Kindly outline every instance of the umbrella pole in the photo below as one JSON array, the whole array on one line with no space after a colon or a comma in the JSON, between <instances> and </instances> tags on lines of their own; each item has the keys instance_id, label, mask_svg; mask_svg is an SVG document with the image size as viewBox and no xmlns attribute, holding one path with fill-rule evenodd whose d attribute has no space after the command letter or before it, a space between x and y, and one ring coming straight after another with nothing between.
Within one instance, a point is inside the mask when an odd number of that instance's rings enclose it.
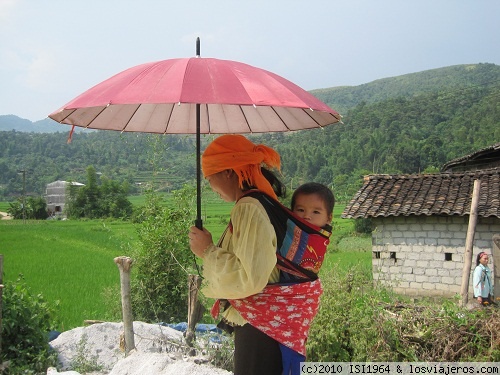
<instances>
[{"instance_id":1,"label":"umbrella pole","mask_svg":"<svg viewBox=\"0 0 500 375\"><path fill-rule=\"evenodd\" d=\"M200 159L201 155L200 124L200 104L196 104L196 170L196 174L197 182L196 180L197 196L197 216L195 222L195 226L200 229L204 226L202 225L201 212L201 163Z\"/></svg>"},{"instance_id":2,"label":"umbrella pole","mask_svg":"<svg viewBox=\"0 0 500 375\"><path fill-rule=\"evenodd\" d=\"M197 167L196 173L197 197L197 216L195 222L195 226L200 229L204 226L202 225L201 212L201 163L200 159L201 155L200 126L200 105L198 102L196 105L196 169ZM199 57L200 55L200 39L198 36L196 43L196 56Z\"/></svg>"}]
</instances>

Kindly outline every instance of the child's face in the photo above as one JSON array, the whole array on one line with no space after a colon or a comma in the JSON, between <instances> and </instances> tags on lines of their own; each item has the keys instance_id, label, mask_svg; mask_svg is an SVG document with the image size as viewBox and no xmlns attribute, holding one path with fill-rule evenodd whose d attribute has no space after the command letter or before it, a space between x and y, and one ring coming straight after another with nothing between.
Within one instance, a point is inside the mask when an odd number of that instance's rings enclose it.
<instances>
[{"instance_id":1,"label":"child's face","mask_svg":"<svg viewBox=\"0 0 500 375\"><path fill-rule=\"evenodd\" d=\"M483 254L485 255L482 255L479 261L482 265L486 266L488 264L489 258L487 254Z\"/></svg>"},{"instance_id":2,"label":"child's face","mask_svg":"<svg viewBox=\"0 0 500 375\"><path fill-rule=\"evenodd\" d=\"M296 197L293 212L298 216L318 227L322 227L327 224L331 224L332 215L327 212L326 206L323 200L316 194L301 194Z\"/></svg>"}]
</instances>

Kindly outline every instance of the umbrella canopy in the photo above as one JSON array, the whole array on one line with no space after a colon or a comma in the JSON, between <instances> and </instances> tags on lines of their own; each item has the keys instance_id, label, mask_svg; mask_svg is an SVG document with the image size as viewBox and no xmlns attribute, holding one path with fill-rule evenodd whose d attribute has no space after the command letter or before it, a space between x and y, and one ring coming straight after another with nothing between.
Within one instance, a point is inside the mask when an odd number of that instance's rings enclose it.
<instances>
[{"instance_id":1,"label":"umbrella canopy","mask_svg":"<svg viewBox=\"0 0 500 375\"><path fill-rule=\"evenodd\" d=\"M283 132L321 127L339 122L341 117L338 113L297 85L271 72L235 61L199 57L199 38L197 44L197 57L173 59L143 64L126 70L96 85L48 116L56 122L93 129L167 134L197 134L197 214L196 225L201 229L200 134Z\"/></svg>"},{"instance_id":2,"label":"umbrella canopy","mask_svg":"<svg viewBox=\"0 0 500 375\"><path fill-rule=\"evenodd\" d=\"M133 132L164 133L181 134L196 133L196 104L200 104L200 134L279 132L321 127L338 122L341 116L315 97L291 82L273 73L239 62L209 58L179 58L143 64L124 71L91 88L48 116L58 122L87 128Z\"/></svg>"}]
</instances>

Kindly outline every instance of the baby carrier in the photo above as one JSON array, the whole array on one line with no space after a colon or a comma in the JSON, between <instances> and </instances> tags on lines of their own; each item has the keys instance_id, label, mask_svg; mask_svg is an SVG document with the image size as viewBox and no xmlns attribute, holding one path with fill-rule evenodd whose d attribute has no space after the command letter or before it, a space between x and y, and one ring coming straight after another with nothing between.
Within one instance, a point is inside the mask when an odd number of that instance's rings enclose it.
<instances>
[{"instance_id":1,"label":"baby carrier","mask_svg":"<svg viewBox=\"0 0 500 375\"><path fill-rule=\"evenodd\" d=\"M331 232L331 227L325 228L324 229L311 224L295 215L292 211L277 201L261 191L256 190L252 190L244 194L258 200L264 207L275 230L278 242L276 256L277 254L277 266L280 270L280 283L293 283L310 281L318 279L318 273L324 259Z\"/></svg>"}]
</instances>

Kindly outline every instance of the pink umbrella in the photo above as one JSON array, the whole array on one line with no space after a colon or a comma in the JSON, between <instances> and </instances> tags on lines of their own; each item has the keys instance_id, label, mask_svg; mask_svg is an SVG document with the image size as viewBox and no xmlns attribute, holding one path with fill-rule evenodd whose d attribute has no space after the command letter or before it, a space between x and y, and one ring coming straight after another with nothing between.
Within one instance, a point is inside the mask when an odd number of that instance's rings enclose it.
<instances>
[{"instance_id":1,"label":"pink umbrella","mask_svg":"<svg viewBox=\"0 0 500 375\"><path fill-rule=\"evenodd\" d=\"M199 39L197 39L197 58L180 58L148 63L133 67L115 75L91 88L48 116L55 121L84 128L133 132L191 134L197 134L197 226L201 228L200 149L200 134L283 132L321 127L339 122L341 117L338 113L297 85L271 72L239 62L199 57Z\"/></svg>"}]
</instances>

